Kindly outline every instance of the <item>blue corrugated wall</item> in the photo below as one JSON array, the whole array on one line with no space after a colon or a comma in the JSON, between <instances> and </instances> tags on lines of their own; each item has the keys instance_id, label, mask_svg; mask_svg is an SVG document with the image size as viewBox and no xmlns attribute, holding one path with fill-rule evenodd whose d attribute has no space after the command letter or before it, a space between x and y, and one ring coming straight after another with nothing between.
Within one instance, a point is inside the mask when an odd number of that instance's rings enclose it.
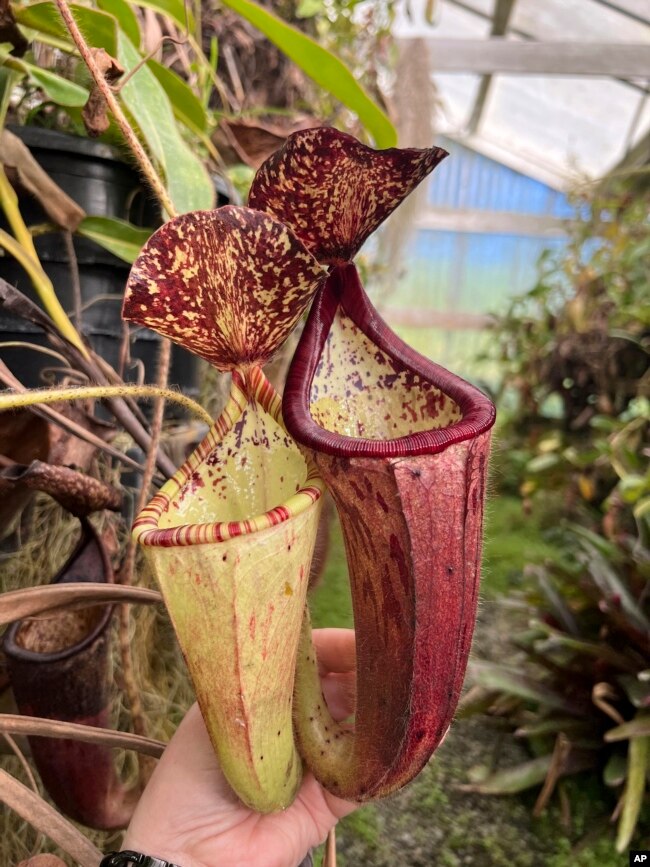
<instances>
[{"instance_id":1,"label":"blue corrugated wall","mask_svg":"<svg viewBox=\"0 0 650 867\"><path fill-rule=\"evenodd\" d=\"M512 297L534 286L538 271L538 260L544 250L557 250L566 244L565 238L556 236L519 234L495 234L421 229L416 232L404 261L403 272L398 284L385 300L389 321L391 309L451 312L460 315L504 312ZM568 219L575 215L574 208L565 194L447 139L439 141L451 154L433 173L428 182L427 201L429 209L502 212ZM485 336L479 332L462 329L454 332L428 327L406 327L395 324L395 328L422 352L467 374L473 369L472 359L485 342Z\"/></svg>"}]
</instances>

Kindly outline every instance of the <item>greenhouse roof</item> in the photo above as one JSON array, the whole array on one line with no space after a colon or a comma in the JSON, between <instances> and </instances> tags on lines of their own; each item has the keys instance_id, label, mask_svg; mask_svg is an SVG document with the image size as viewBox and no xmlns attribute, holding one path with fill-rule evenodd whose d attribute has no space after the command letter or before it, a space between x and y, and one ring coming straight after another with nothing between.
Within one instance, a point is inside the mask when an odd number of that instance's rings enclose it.
<instances>
[{"instance_id":1,"label":"greenhouse roof","mask_svg":"<svg viewBox=\"0 0 650 867\"><path fill-rule=\"evenodd\" d=\"M399 41L419 40L440 100L435 129L490 157L558 189L566 189L585 177L598 179L619 166L646 163L650 157L650 9L648 0L430 0L403 0L398 5L394 32Z\"/></svg>"}]
</instances>

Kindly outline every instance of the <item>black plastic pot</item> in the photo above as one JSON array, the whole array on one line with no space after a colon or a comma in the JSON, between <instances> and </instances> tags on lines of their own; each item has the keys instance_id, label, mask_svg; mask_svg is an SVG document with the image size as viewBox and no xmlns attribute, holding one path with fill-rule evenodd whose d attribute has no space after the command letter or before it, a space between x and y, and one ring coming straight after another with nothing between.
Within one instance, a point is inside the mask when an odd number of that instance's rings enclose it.
<instances>
[{"instance_id":1,"label":"black plastic pot","mask_svg":"<svg viewBox=\"0 0 650 867\"><path fill-rule=\"evenodd\" d=\"M157 205L147 197L136 170L124 161L116 150L103 143L34 127L13 127L10 131L19 136L51 178L91 216L107 216L128 220L137 226L154 226L161 222ZM94 349L114 367L118 367L122 337L121 302L129 270L129 265L86 238L74 237L74 246L79 272L83 313L82 331ZM51 232L36 238L37 252L64 308L70 313L74 306L69 263L63 236L60 232ZM0 348L0 356L28 388L42 383L41 371L54 362L42 354L24 349ZM174 345L170 381L187 393L196 393L199 387L196 357ZM155 374L155 361L159 336L139 329L131 340L131 357L144 365L146 379L151 381ZM8 256L0 257L0 276L37 301L28 277L15 260ZM0 340L28 340L42 345L46 342L38 336L32 341L33 328L0 312ZM48 219L37 201L27 193L19 196L20 211L28 225L47 223ZM124 378L133 381L142 374L141 365L135 364L123 371Z\"/></svg>"}]
</instances>

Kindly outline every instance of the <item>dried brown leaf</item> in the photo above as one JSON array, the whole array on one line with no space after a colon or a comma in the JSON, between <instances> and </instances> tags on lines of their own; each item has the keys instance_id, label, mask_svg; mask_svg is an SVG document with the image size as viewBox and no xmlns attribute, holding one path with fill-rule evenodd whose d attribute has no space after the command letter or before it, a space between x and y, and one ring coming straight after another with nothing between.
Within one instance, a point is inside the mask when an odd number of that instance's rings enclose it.
<instances>
[{"instance_id":1,"label":"dried brown leaf","mask_svg":"<svg viewBox=\"0 0 650 867\"><path fill-rule=\"evenodd\" d=\"M16 136L5 129L0 132L0 161L14 171L20 184L36 197L49 217L58 225L72 232L76 230L80 222L86 215L84 210L59 187L40 166L24 143Z\"/></svg>"},{"instance_id":2,"label":"dried brown leaf","mask_svg":"<svg viewBox=\"0 0 650 867\"><path fill-rule=\"evenodd\" d=\"M0 1L0 43L10 43L13 47L12 54L17 57L22 57L29 47L29 43L22 32L19 28L15 19L10 3L6 0Z\"/></svg>"},{"instance_id":3,"label":"dried brown leaf","mask_svg":"<svg viewBox=\"0 0 650 867\"><path fill-rule=\"evenodd\" d=\"M44 853L22 861L18 865L18 867L66 867L65 863L55 855Z\"/></svg>"},{"instance_id":4,"label":"dried brown leaf","mask_svg":"<svg viewBox=\"0 0 650 867\"><path fill-rule=\"evenodd\" d=\"M213 136L214 141L226 164L243 163L255 169L259 168L263 163L268 158L284 144L289 134L321 125L315 118L306 116L298 119L291 118L283 125L279 122L271 124L260 121L234 120L222 119Z\"/></svg>"},{"instance_id":5,"label":"dried brown leaf","mask_svg":"<svg viewBox=\"0 0 650 867\"><path fill-rule=\"evenodd\" d=\"M133 750L157 758L161 756L166 746L164 742L133 734L109 729L62 721L14 714L0 714L0 732L32 736L53 737L103 745L116 748Z\"/></svg>"},{"instance_id":6,"label":"dried brown leaf","mask_svg":"<svg viewBox=\"0 0 650 867\"><path fill-rule=\"evenodd\" d=\"M0 800L16 812L25 820L48 837L83 867L96 867L103 855L77 828L64 818L43 799L14 778L4 770L0 769Z\"/></svg>"},{"instance_id":7,"label":"dried brown leaf","mask_svg":"<svg viewBox=\"0 0 650 867\"><path fill-rule=\"evenodd\" d=\"M99 87L95 85L92 89L87 102L82 111L82 118L87 132L90 137L96 137L107 131L110 124L106 100ZM109 55L104 48L91 49L98 67L108 84L112 84L124 74L124 70L117 60Z\"/></svg>"},{"instance_id":8,"label":"dried brown leaf","mask_svg":"<svg viewBox=\"0 0 650 867\"><path fill-rule=\"evenodd\" d=\"M571 743L564 733L559 733L556 739L550 765L543 785L535 804L533 811L534 817L539 817L545 808L556 787L558 781L564 772L569 755L571 751Z\"/></svg>"},{"instance_id":9,"label":"dried brown leaf","mask_svg":"<svg viewBox=\"0 0 650 867\"><path fill-rule=\"evenodd\" d=\"M163 601L159 592L144 588L84 582L71 582L64 585L55 585L23 589L0 594L0 626L23 618L61 609L81 608L100 603L113 603L117 602L147 604L155 604Z\"/></svg>"}]
</instances>

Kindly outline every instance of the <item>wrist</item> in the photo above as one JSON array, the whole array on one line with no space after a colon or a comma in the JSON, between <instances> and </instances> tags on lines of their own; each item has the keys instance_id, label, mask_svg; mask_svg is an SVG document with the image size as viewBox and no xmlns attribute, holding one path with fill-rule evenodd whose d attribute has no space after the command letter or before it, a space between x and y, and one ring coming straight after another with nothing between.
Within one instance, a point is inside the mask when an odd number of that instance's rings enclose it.
<instances>
[{"instance_id":1,"label":"wrist","mask_svg":"<svg viewBox=\"0 0 650 867\"><path fill-rule=\"evenodd\" d=\"M172 867L220 867L220 865L211 865L196 859L184 850L162 842L151 841L147 839L140 839L127 832L122 842L121 849L141 853L168 863Z\"/></svg>"},{"instance_id":2,"label":"wrist","mask_svg":"<svg viewBox=\"0 0 650 867\"><path fill-rule=\"evenodd\" d=\"M170 867L230 867L235 864L226 858L208 862L197 859L193 856L188 854L185 850L172 848L164 845L150 843L139 839L128 831L122 842L122 851L130 850L167 862ZM296 867L313 867L311 849ZM294 867L293 861L290 865L285 867Z\"/></svg>"}]
</instances>

